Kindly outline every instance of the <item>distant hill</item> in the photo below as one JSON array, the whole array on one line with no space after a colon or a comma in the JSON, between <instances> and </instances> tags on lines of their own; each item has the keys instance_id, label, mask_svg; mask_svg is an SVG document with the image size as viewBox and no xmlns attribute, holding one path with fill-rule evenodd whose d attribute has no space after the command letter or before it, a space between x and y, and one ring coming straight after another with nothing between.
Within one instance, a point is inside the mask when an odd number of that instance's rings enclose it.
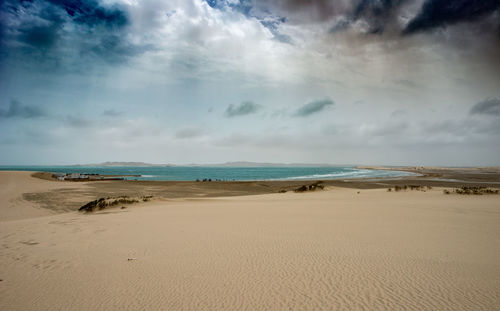
<instances>
[{"instance_id":1,"label":"distant hill","mask_svg":"<svg viewBox=\"0 0 500 311\"><path fill-rule=\"evenodd\" d=\"M79 166L97 166L118 167L129 166L132 167L165 167L174 166L170 164L154 164L142 162L113 162L107 161L109 162L105 162L96 164L90 164L76 165Z\"/></svg>"},{"instance_id":2,"label":"distant hill","mask_svg":"<svg viewBox=\"0 0 500 311\"><path fill-rule=\"evenodd\" d=\"M126 166L135 167L166 167L183 166L206 167L321 167L340 166L338 165L327 164L313 163L277 163L255 162L241 161L221 163L207 164L188 164L184 165L164 164L154 164L142 162L113 162L110 161L96 164L80 164L75 166L90 166L113 167L122 167Z\"/></svg>"}]
</instances>

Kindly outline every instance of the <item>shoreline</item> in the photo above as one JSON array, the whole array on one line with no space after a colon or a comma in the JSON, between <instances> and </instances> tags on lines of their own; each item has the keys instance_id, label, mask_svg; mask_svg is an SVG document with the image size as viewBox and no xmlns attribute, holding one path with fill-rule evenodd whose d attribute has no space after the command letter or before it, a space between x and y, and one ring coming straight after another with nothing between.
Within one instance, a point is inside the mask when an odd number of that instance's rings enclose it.
<instances>
[{"instance_id":1,"label":"shoreline","mask_svg":"<svg viewBox=\"0 0 500 311\"><path fill-rule=\"evenodd\" d=\"M42 178L52 180L67 180L74 181L93 180L98 181L113 178L121 178L127 180L158 181L236 181L284 181L325 179L332 180L367 178L396 177L415 174L402 170L389 172L382 170L371 172L364 170L360 170L353 166L339 166L338 168L333 166L319 166L315 167L311 166L304 167L294 166L287 167L283 166L271 167L201 167L201 171L193 170L194 166L176 167L182 171L172 172L161 170L157 171L143 170L142 167L124 167L120 169L109 170L109 167L99 167L92 170L78 170L78 167L68 167L65 171L55 167L36 168L28 166L17 170L37 172ZM280 170L273 173L266 172L266 170L273 170L278 169ZM237 175L244 179L236 179ZM210 171L210 169L215 169L215 171Z\"/></svg>"},{"instance_id":2,"label":"shoreline","mask_svg":"<svg viewBox=\"0 0 500 311\"><path fill-rule=\"evenodd\" d=\"M7 177L18 183L15 194L6 194L10 201L2 203L11 206L30 206L25 209L5 209L0 214L0 220L22 218L24 214L30 215L30 211L36 211L36 215L42 215L75 211L89 202L103 198L130 197L138 198L151 196L156 200L233 197L291 192L298 189L308 188L314 184L321 184L321 188L345 188L359 191L370 189L384 189L407 186L420 187L445 188L452 189L463 187L486 187L500 190L500 172L482 173L483 169L456 170L420 169L420 175L398 177L376 178L360 178L337 180L309 180L265 181L218 181L206 182L184 181L144 181L122 180L80 181L56 181L50 178L45 178L51 174L23 171L0 171L0 182ZM318 192L322 190L313 186Z\"/></svg>"},{"instance_id":3,"label":"shoreline","mask_svg":"<svg viewBox=\"0 0 500 311\"><path fill-rule=\"evenodd\" d=\"M365 188L371 184L374 185L378 182L388 182L392 185L396 184L401 185L396 181L415 182L421 182L425 181L444 186L449 186L449 183L460 183L466 186L473 186L479 183L493 185L500 183L500 167L431 167L399 166L395 167L389 166L355 166L356 169L397 171L413 173L415 175L371 177L361 177L326 179L319 178L315 179L285 179L239 180L217 180L205 181L199 180L195 181L185 180L129 180L125 179L120 181L124 182L155 183L168 185L170 183L185 183L187 184L195 182L200 183L268 183L296 185L298 183L305 183L319 181L328 184L333 184L340 186L345 183L347 187L357 188L359 184ZM35 177L50 180L56 180L56 178L50 176L51 172L44 172L30 171ZM108 177L116 177L139 176L141 175L101 175ZM91 181L109 181L113 179L104 179L102 180L88 180ZM73 180L65 180L71 182Z\"/></svg>"}]
</instances>

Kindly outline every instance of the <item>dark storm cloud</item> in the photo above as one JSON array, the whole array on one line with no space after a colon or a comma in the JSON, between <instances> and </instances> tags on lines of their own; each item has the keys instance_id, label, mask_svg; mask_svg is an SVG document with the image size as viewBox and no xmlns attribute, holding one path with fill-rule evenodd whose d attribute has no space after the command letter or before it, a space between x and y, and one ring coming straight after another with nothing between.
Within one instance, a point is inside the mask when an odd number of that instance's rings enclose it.
<instances>
[{"instance_id":1,"label":"dark storm cloud","mask_svg":"<svg viewBox=\"0 0 500 311\"><path fill-rule=\"evenodd\" d=\"M470 113L471 114L478 114L489 115L500 116L500 100L496 98L489 98L476 104L471 108Z\"/></svg>"},{"instance_id":2,"label":"dark storm cloud","mask_svg":"<svg viewBox=\"0 0 500 311\"><path fill-rule=\"evenodd\" d=\"M58 7L62 8L72 19L76 23L85 25L89 27L104 26L108 28L120 28L124 26L129 22L125 11L117 7L102 7L97 1L91 0L46 0L49 2Z\"/></svg>"},{"instance_id":3,"label":"dark storm cloud","mask_svg":"<svg viewBox=\"0 0 500 311\"><path fill-rule=\"evenodd\" d=\"M455 0L451 1L447 0L427 0L424 4L419 14L409 22L403 33L408 34L423 31L437 27L463 22L469 22L478 20L481 17L492 13L500 8L500 1L496 0Z\"/></svg>"},{"instance_id":4,"label":"dark storm cloud","mask_svg":"<svg viewBox=\"0 0 500 311\"><path fill-rule=\"evenodd\" d=\"M110 8L101 7L97 1L87 0L68 0L64 1L48 0L36 0L34 1L6 1L0 7L4 21L2 23L7 30L14 35L19 34L17 38L20 41L35 47L45 47L50 46L62 35L60 32L62 27L66 24L72 23L78 26L82 26L84 31L90 32L97 27L101 27L100 31L118 30L124 27L128 24L128 20L126 12L116 7Z\"/></svg>"},{"instance_id":5,"label":"dark storm cloud","mask_svg":"<svg viewBox=\"0 0 500 311\"><path fill-rule=\"evenodd\" d=\"M355 23L359 21L364 25L362 30L363 34L381 34L392 28L394 33L409 34L424 31L437 27L450 25L462 22L478 21L482 17L498 11L500 7L500 0L426 0L421 8L416 8L413 2L408 0L362 0L352 1L330 0L312 0L308 1L292 0L254 0L251 12L263 14L267 12L287 18L291 23L302 24L322 22L332 20L334 23L329 32L334 33L352 28ZM406 25L400 21L409 17L414 16ZM498 33L498 26L494 31Z\"/></svg>"},{"instance_id":6,"label":"dark storm cloud","mask_svg":"<svg viewBox=\"0 0 500 311\"><path fill-rule=\"evenodd\" d=\"M388 25L395 24L396 19L399 9L407 0L357 0L353 1L331 0L312 0L308 1L292 0L281 0L277 1L265 0L255 0L254 7L259 9L262 12L271 12L285 17L295 24L305 24L323 22L334 20L334 25L330 28L332 33L349 29L356 21L362 21L368 26L367 33L382 33Z\"/></svg>"},{"instance_id":7,"label":"dark storm cloud","mask_svg":"<svg viewBox=\"0 0 500 311\"><path fill-rule=\"evenodd\" d=\"M37 49L45 50L50 48L56 44L61 34L62 29L65 22L63 11L49 3L45 2L32 1L5 1L0 6L0 24L3 30L2 44L19 43L25 47L33 47Z\"/></svg>"},{"instance_id":8,"label":"dark storm cloud","mask_svg":"<svg viewBox=\"0 0 500 311\"><path fill-rule=\"evenodd\" d=\"M305 117L319 112L323 110L329 106L333 106L334 102L330 99L321 99L323 100L318 100L310 102L306 104L301 107L295 112L294 116L301 117Z\"/></svg>"},{"instance_id":9,"label":"dark storm cloud","mask_svg":"<svg viewBox=\"0 0 500 311\"><path fill-rule=\"evenodd\" d=\"M353 15L355 19L365 15L368 15L376 17L379 16L387 16L388 12L394 7L398 5L404 1L400 0L361 0L355 7Z\"/></svg>"},{"instance_id":10,"label":"dark storm cloud","mask_svg":"<svg viewBox=\"0 0 500 311\"><path fill-rule=\"evenodd\" d=\"M351 17L352 21L363 20L369 25L368 33L375 34L382 33L388 25L393 25L397 16L398 8L407 0L361 0L355 7Z\"/></svg>"},{"instance_id":11,"label":"dark storm cloud","mask_svg":"<svg viewBox=\"0 0 500 311\"><path fill-rule=\"evenodd\" d=\"M60 63L68 60L74 64L95 58L110 63L121 62L132 56L140 54L152 47L148 46L140 46L130 43L127 39L127 34L129 23L128 15L124 8L116 5L110 6L105 6L94 0L49 0L17 1L7 0L0 5L0 38L1 42L0 51L1 56L10 56L28 66L44 65L52 70L57 69L58 64L62 68L68 69L69 65ZM89 67L88 61L83 67Z\"/></svg>"},{"instance_id":12,"label":"dark storm cloud","mask_svg":"<svg viewBox=\"0 0 500 311\"><path fill-rule=\"evenodd\" d=\"M256 113L260 108L260 106L254 103L249 101L245 101L240 104L240 105L236 106L232 104L228 106L225 112L225 116L228 117L233 117L246 115Z\"/></svg>"},{"instance_id":13,"label":"dark storm cloud","mask_svg":"<svg viewBox=\"0 0 500 311\"><path fill-rule=\"evenodd\" d=\"M42 117L46 115L44 111L38 107L25 105L16 100L11 100L9 105L6 110L0 109L0 118L23 118L30 119Z\"/></svg>"},{"instance_id":14,"label":"dark storm cloud","mask_svg":"<svg viewBox=\"0 0 500 311\"><path fill-rule=\"evenodd\" d=\"M55 12L48 10L43 10L39 15L43 21L39 23L23 23L18 30L19 31L18 40L23 43L29 46L41 49L45 49L50 48L55 45L60 35L60 32L64 22L62 18Z\"/></svg>"},{"instance_id":15,"label":"dark storm cloud","mask_svg":"<svg viewBox=\"0 0 500 311\"><path fill-rule=\"evenodd\" d=\"M48 48L52 46L56 43L58 37L57 33L59 29L58 25L54 24L48 26L36 26L28 27L20 29L20 33L19 37L20 41L24 42L31 46L35 46L41 49Z\"/></svg>"}]
</instances>

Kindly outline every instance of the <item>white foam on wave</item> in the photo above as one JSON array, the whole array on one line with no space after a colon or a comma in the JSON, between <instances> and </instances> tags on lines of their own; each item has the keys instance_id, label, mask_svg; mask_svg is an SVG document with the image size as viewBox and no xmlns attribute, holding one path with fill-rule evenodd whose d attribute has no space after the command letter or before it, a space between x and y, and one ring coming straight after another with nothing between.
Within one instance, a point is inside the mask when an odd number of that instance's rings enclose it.
<instances>
[{"instance_id":1,"label":"white foam on wave","mask_svg":"<svg viewBox=\"0 0 500 311\"><path fill-rule=\"evenodd\" d=\"M382 177L394 177L414 175L412 173L401 171L390 171L376 170L348 169L351 171L345 172L340 172L324 174L316 174L299 176L295 176L282 178L272 179L273 180L295 180L318 179L329 179L352 178L359 178Z\"/></svg>"}]
</instances>

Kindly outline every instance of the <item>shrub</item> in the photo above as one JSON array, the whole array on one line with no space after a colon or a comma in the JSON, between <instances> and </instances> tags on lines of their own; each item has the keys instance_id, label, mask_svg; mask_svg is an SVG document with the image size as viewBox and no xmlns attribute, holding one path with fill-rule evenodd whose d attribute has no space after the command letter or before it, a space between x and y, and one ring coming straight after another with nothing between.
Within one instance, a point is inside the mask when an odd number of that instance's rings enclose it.
<instances>
[{"instance_id":1,"label":"shrub","mask_svg":"<svg viewBox=\"0 0 500 311\"><path fill-rule=\"evenodd\" d=\"M324 186L320 184L321 182L319 182L319 181L309 185L303 185L298 188L295 189L294 192L301 192L310 191L314 191L318 189L324 189Z\"/></svg>"},{"instance_id":2,"label":"shrub","mask_svg":"<svg viewBox=\"0 0 500 311\"><path fill-rule=\"evenodd\" d=\"M79 211L86 212L92 212L96 209L102 210L103 209L110 206L114 206L122 204L130 204L137 203L140 201L136 199L129 198L126 196L122 196L124 197L113 198L107 197L109 198L102 198L89 202L81 207L80 206Z\"/></svg>"},{"instance_id":3,"label":"shrub","mask_svg":"<svg viewBox=\"0 0 500 311\"><path fill-rule=\"evenodd\" d=\"M303 185L298 188L293 191L297 192L303 192L308 190L308 187L305 185Z\"/></svg>"},{"instance_id":4,"label":"shrub","mask_svg":"<svg viewBox=\"0 0 500 311\"><path fill-rule=\"evenodd\" d=\"M494 194L498 194L500 190L496 189L493 189L485 187L471 186L462 186L462 187L454 189L453 191L445 190L443 190L443 193L447 194L454 193L462 195L475 195Z\"/></svg>"}]
</instances>

